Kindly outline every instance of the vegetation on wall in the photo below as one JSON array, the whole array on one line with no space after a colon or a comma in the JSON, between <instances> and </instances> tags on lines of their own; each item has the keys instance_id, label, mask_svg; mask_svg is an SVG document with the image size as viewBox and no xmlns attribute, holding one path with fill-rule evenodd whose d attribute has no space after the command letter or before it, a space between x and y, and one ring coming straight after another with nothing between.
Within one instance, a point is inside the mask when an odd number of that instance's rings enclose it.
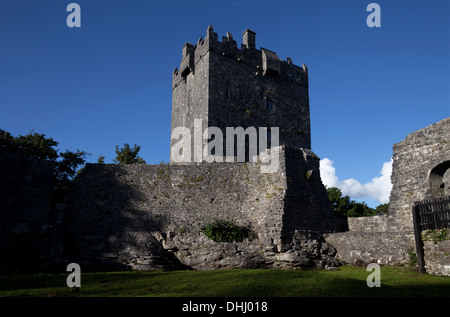
<instances>
[{"instance_id":1,"label":"vegetation on wall","mask_svg":"<svg viewBox=\"0 0 450 317\"><path fill-rule=\"evenodd\" d=\"M244 236L245 230L242 228L235 225L232 221L217 219L213 219L201 228L201 232L210 239L216 242L237 242L242 241Z\"/></svg>"},{"instance_id":2,"label":"vegetation on wall","mask_svg":"<svg viewBox=\"0 0 450 317\"><path fill-rule=\"evenodd\" d=\"M443 229L427 230L421 233L422 240L425 241L433 241L434 243L438 243L446 240L450 240L450 233L448 227Z\"/></svg>"}]
</instances>

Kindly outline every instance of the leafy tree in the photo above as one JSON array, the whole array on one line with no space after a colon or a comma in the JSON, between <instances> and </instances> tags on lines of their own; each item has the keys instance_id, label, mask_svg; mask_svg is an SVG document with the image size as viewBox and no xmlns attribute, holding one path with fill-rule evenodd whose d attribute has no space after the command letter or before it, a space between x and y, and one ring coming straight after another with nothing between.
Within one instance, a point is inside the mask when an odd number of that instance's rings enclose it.
<instances>
[{"instance_id":1,"label":"leafy tree","mask_svg":"<svg viewBox=\"0 0 450 317\"><path fill-rule=\"evenodd\" d=\"M347 215L348 217L352 217L371 216L375 214L375 210L371 208L364 202L361 203L354 201L351 202L351 208L347 211Z\"/></svg>"},{"instance_id":2,"label":"leafy tree","mask_svg":"<svg viewBox=\"0 0 450 317\"><path fill-rule=\"evenodd\" d=\"M58 151L54 148L59 144L51 138L46 138L44 134L40 134L31 132L24 136L20 135L15 138L15 143L17 147L19 153L25 156L30 157L47 160L56 160L58 157Z\"/></svg>"},{"instance_id":3,"label":"leafy tree","mask_svg":"<svg viewBox=\"0 0 450 317\"><path fill-rule=\"evenodd\" d=\"M388 214L389 210L389 203L385 203L387 204L381 204L376 207L375 212L378 214Z\"/></svg>"},{"instance_id":4,"label":"leafy tree","mask_svg":"<svg viewBox=\"0 0 450 317\"><path fill-rule=\"evenodd\" d=\"M48 138L43 134L36 133L32 131L28 134L24 136L20 135L18 137L14 137L8 132L0 129L0 152L13 152L31 158L35 158L53 162L54 201L60 201L70 188L74 177L76 176L77 168L85 163L86 152L77 150L76 152L67 151L59 153L55 147L59 144L51 138Z\"/></svg>"},{"instance_id":5,"label":"leafy tree","mask_svg":"<svg viewBox=\"0 0 450 317\"><path fill-rule=\"evenodd\" d=\"M61 200L64 196L70 189L73 183L74 177L80 173L77 173L77 168L85 163L86 152L77 150L76 152L67 151L59 154L61 159L56 163L55 176L56 187L55 190L55 196L57 200Z\"/></svg>"},{"instance_id":6,"label":"leafy tree","mask_svg":"<svg viewBox=\"0 0 450 317\"><path fill-rule=\"evenodd\" d=\"M51 138L46 138L44 134L33 133L33 130L28 134L24 136L13 137L9 132L0 129L0 150L18 153L24 156L29 157L48 160L56 160L58 157L58 151L53 148L59 144Z\"/></svg>"},{"instance_id":7,"label":"leafy tree","mask_svg":"<svg viewBox=\"0 0 450 317\"><path fill-rule=\"evenodd\" d=\"M3 151L16 152L14 151L15 147L15 140L13 136L8 132L4 130L0 129L0 151Z\"/></svg>"},{"instance_id":8,"label":"leafy tree","mask_svg":"<svg viewBox=\"0 0 450 317\"><path fill-rule=\"evenodd\" d=\"M57 174L60 179L70 179L75 176L76 171L77 167L85 163L85 158L86 152L77 150L76 152L67 151L59 154L62 160L58 162L57 168Z\"/></svg>"},{"instance_id":9,"label":"leafy tree","mask_svg":"<svg viewBox=\"0 0 450 317\"><path fill-rule=\"evenodd\" d=\"M347 212L350 208L350 197L348 196L344 196L343 198L341 190L335 187L329 187L331 188L327 188L327 192L333 214L339 216L347 216Z\"/></svg>"},{"instance_id":10,"label":"leafy tree","mask_svg":"<svg viewBox=\"0 0 450 317\"><path fill-rule=\"evenodd\" d=\"M135 144L134 145L132 149L129 144L124 144L124 147L120 148L120 150L118 145L116 145L116 149L115 151L117 156L116 157L113 161L116 163L121 164L146 164L145 160L138 156L139 151L141 147Z\"/></svg>"},{"instance_id":11,"label":"leafy tree","mask_svg":"<svg viewBox=\"0 0 450 317\"><path fill-rule=\"evenodd\" d=\"M97 164L105 164L104 160L105 158L105 156L99 156L97 162Z\"/></svg>"},{"instance_id":12,"label":"leafy tree","mask_svg":"<svg viewBox=\"0 0 450 317\"><path fill-rule=\"evenodd\" d=\"M335 187L327 188L327 192L333 214L339 216L353 217L370 216L375 214L375 210L369 207L365 202L361 203L351 200L349 196L343 196L341 190Z\"/></svg>"}]
</instances>

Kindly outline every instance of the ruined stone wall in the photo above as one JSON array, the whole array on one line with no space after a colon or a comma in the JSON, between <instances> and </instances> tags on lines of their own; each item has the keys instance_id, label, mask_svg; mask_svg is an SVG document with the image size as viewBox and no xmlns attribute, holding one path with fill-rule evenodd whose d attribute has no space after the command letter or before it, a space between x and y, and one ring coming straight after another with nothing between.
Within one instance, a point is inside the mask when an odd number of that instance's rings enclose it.
<instances>
[{"instance_id":1,"label":"ruined stone wall","mask_svg":"<svg viewBox=\"0 0 450 317\"><path fill-rule=\"evenodd\" d=\"M347 219L333 216L325 187L321 183L319 164L319 157L309 150L305 149L298 149L286 148L285 152L287 192L284 201L284 206L285 212L283 216L283 225L282 238L289 240L294 234L296 230L314 230L322 232L326 232L343 231L348 230Z\"/></svg>"},{"instance_id":2,"label":"ruined stone wall","mask_svg":"<svg viewBox=\"0 0 450 317\"><path fill-rule=\"evenodd\" d=\"M2 154L0 168L2 175L0 183L0 268L2 272L36 272L46 270L64 271L67 264L73 262L80 264L84 271L97 270L193 268L197 269L287 267L336 265L333 257L335 250L326 243L322 235L323 231L338 230L343 224L332 216L327 200L326 193L320 180L318 158L309 150L287 149L281 146L279 168L276 173L261 173L261 163L205 163L188 165L145 165L87 164L82 173L76 178L74 186L64 203L54 206L51 201L53 168L49 162L24 158L14 154ZM201 233L201 227L214 219L229 220L246 230L243 242L223 243L213 242Z\"/></svg>"},{"instance_id":3,"label":"ruined stone wall","mask_svg":"<svg viewBox=\"0 0 450 317\"><path fill-rule=\"evenodd\" d=\"M387 223L388 215L376 215L378 216L362 217L354 217L348 218L349 231L360 232L387 232Z\"/></svg>"},{"instance_id":4,"label":"ruined stone wall","mask_svg":"<svg viewBox=\"0 0 450 317\"><path fill-rule=\"evenodd\" d=\"M406 139L394 145L393 150L393 171L391 177L391 181L393 185L390 198L389 215L355 218L348 218L349 231L326 235L326 241L337 249L337 258L346 263L363 263L376 262L381 264L392 265L404 264L410 261L409 252L415 252L415 246L412 216L412 206L417 201L446 195L450 184L445 183L448 178L447 171L450 167L450 117L408 135ZM425 265L426 269L429 273L449 275L450 270L450 259L448 255L448 241L437 243L424 241Z\"/></svg>"},{"instance_id":5,"label":"ruined stone wall","mask_svg":"<svg viewBox=\"0 0 450 317\"><path fill-rule=\"evenodd\" d=\"M232 220L236 225L250 229L263 244L279 241L283 192L286 186L279 174L264 175L259 172L256 165L234 163L217 165L205 163L191 166L155 165L102 165L88 164L73 191L70 206L70 236L74 240L81 255L89 257L114 257L134 266L134 262L147 253L154 254L153 245L147 245L147 240L153 241L154 237L172 249L178 249L182 258L189 257L189 253L194 252L196 241L200 236L201 227L213 219Z\"/></svg>"},{"instance_id":6,"label":"ruined stone wall","mask_svg":"<svg viewBox=\"0 0 450 317\"><path fill-rule=\"evenodd\" d=\"M349 231L327 234L325 238L328 243L335 247L337 251L336 258L342 262L360 265L366 265L369 263L377 263L383 265L403 265L409 262L409 253L411 249L415 252L414 232L410 231L387 231L388 227L388 215L381 216L361 217L348 218Z\"/></svg>"},{"instance_id":7,"label":"ruined stone wall","mask_svg":"<svg viewBox=\"0 0 450 317\"><path fill-rule=\"evenodd\" d=\"M439 188L442 183L442 177L450 166L450 118L446 118L434 124L410 134L402 141L394 145L393 150L393 168L391 179L393 186L391 191L389 211L390 218L388 225L393 230L398 230L405 231L413 230L411 213L414 202L426 199L435 198L439 197L438 193L432 193L432 189L431 178L433 169L441 165L443 167L441 171L441 181L437 183ZM444 187L449 187L450 184L444 184Z\"/></svg>"},{"instance_id":8,"label":"ruined stone wall","mask_svg":"<svg viewBox=\"0 0 450 317\"><path fill-rule=\"evenodd\" d=\"M66 218L68 229L66 243L72 257L100 263L108 262L138 269L152 269L184 265L198 269L210 269L222 267L276 267L286 265L321 265L332 251L322 247L323 239L320 234L324 229L333 230L338 224L327 205L326 193L320 181L317 157L308 152L299 154L302 160L297 160L300 169L295 173L286 169L284 149L281 153L280 169L277 173L261 173L259 163L202 163L188 166L178 165L108 165L87 164L83 174L78 178L70 199ZM231 220L237 225L248 229L248 234L243 242L229 243L219 243L211 241L200 232L202 227L212 219ZM305 176L308 170L315 170L308 181ZM295 179L301 176L304 185ZM297 185L292 188L291 180Z\"/></svg>"},{"instance_id":9,"label":"ruined stone wall","mask_svg":"<svg viewBox=\"0 0 450 317\"><path fill-rule=\"evenodd\" d=\"M445 275L450 276L450 240L445 240L437 242L433 241L423 241L424 249L424 256L425 268L426 272L431 274L438 275Z\"/></svg>"},{"instance_id":10,"label":"ruined stone wall","mask_svg":"<svg viewBox=\"0 0 450 317\"><path fill-rule=\"evenodd\" d=\"M58 251L60 246L58 234L60 229L57 225L58 219L51 204L53 167L51 163L47 161L29 158L13 153L0 152L0 159L0 272L35 272L49 264L55 257L59 256Z\"/></svg>"}]
</instances>

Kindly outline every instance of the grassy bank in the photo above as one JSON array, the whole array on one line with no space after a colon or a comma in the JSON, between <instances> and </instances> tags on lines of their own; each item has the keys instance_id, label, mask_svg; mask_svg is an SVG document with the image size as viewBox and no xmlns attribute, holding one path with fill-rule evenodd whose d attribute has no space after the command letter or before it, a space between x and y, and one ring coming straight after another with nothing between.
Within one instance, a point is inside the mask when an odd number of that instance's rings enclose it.
<instances>
[{"instance_id":1,"label":"grassy bank","mask_svg":"<svg viewBox=\"0 0 450 317\"><path fill-rule=\"evenodd\" d=\"M434 276L426 274L420 276L417 272L404 268L395 268L381 267L381 287L369 288L365 282L371 272L367 272L365 268L349 266L343 266L336 271L314 270L243 270L140 272L81 273L81 287L78 293L66 286L66 279L68 275L50 274L19 276L0 276L0 296L29 297L117 297L143 296L180 297L286 297L318 296L322 297L353 296L450 296L450 277Z\"/></svg>"}]
</instances>

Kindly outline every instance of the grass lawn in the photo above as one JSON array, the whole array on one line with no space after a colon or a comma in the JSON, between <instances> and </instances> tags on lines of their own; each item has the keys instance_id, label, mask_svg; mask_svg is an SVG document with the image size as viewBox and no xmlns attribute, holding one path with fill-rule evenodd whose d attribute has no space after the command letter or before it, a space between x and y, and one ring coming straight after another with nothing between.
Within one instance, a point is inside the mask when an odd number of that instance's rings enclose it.
<instances>
[{"instance_id":1,"label":"grass lawn","mask_svg":"<svg viewBox=\"0 0 450 317\"><path fill-rule=\"evenodd\" d=\"M367 272L365 268L350 266L342 266L337 271L315 270L243 270L189 271L162 271L140 272L136 271L101 273L81 273L81 287L78 292L74 292L65 284L68 274L47 274L16 276L0 276L0 297L186 297L333 297L344 296L348 297L367 296L429 296L434 297L441 296L450 297L450 277L427 275L420 275L416 272L406 268L397 268L381 267L381 287L368 287L365 281L371 272Z\"/></svg>"}]
</instances>

